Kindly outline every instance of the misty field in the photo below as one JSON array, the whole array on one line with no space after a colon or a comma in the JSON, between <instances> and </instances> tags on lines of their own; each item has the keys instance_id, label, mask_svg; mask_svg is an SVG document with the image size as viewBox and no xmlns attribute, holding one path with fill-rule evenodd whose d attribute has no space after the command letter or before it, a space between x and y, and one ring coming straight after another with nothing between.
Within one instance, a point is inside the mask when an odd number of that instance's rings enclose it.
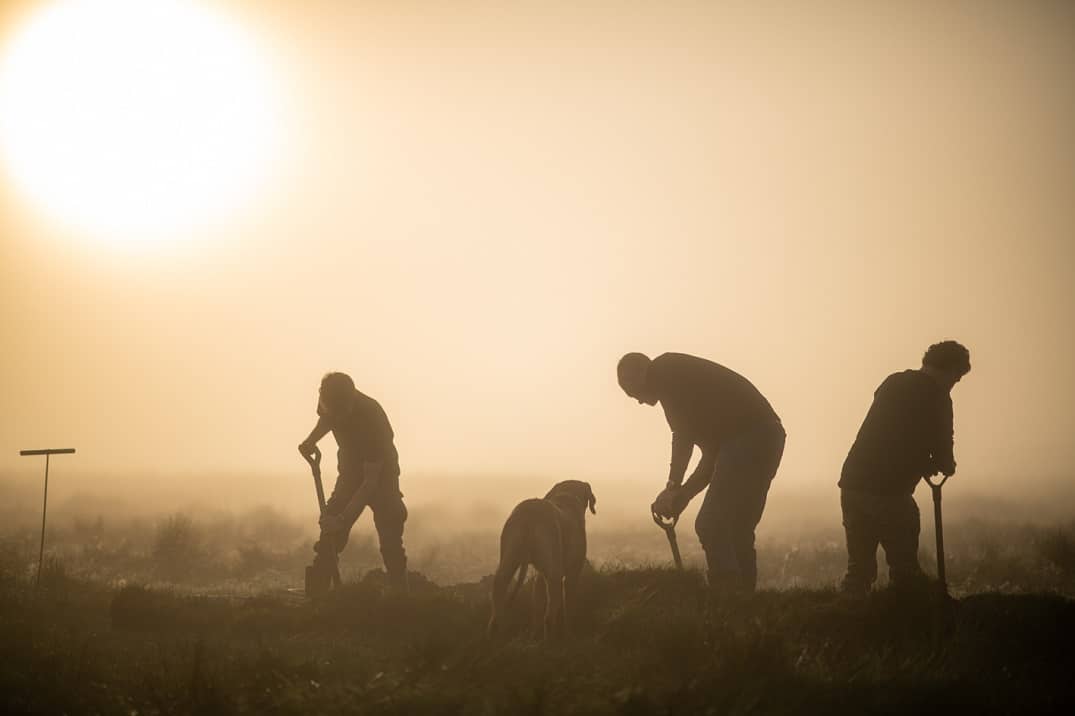
<instances>
[{"instance_id":1,"label":"misty field","mask_svg":"<svg viewBox=\"0 0 1075 716\"><path fill-rule=\"evenodd\" d=\"M315 519L301 521L267 505L236 512L195 509L152 515L100 514L74 510L67 504L50 517L45 561L68 578L116 587L133 584L197 595L248 596L302 586L302 569L312 559ZM1054 520L1047 524L982 517L1005 512L994 506L959 513L957 503L947 507L946 562L950 589L956 596L987 591L1015 593L1048 592L1075 597L1075 522ZM410 569L441 585L477 582L494 571L498 557L499 524L507 510L471 509L463 514L421 507L412 509L405 536ZM771 590L832 588L842 575L847 561L838 513L823 520L816 515L792 528L786 507L774 506L758 530L759 587ZM589 521L589 561L598 568L661 567L672 562L664 534L645 518L630 522L600 513ZM20 511L2 514L12 526L0 534L0 557L5 581L23 583L32 578L37 564L40 525L28 504ZM382 564L369 516L361 518L341 556L341 571L346 581L356 581ZM703 556L688 516L677 529L686 567L702 570ZM920 559L925 570L935 572L934 537L927 503L919 497L923 512ZM878 554L882 586L885 579L884 557Z\"/></svg>"},{"instance_id":2,"label":"misty field","mask_svg":"<svg viewBox=\"0 0 1075 716\"><path fill-rule=\"evenodd\" d=\"M948 564L957 601L880 591L863 600L847 599L832 588L843 567L842 543L820 537L810 544L769 541L761 545L762 589L755 597L708 603L699 569L676 572L663 564L662 535L641 530L593 531L591 553L597 565L586 572L580 602L570 615L571 636L545 645L536 639L528 590L514 603L505 635L490 641L483 633L488 614L488 575L496 560L496 532L458 534L440 541L415 529L411 539L411 594L403 598L386 593L372 536L359 531L344 556L345 588L314 606L294 591L310 553L310 537L301 526L264 507L239 516L203 519L180 513L149 520L74 520L50 530L50 550L40 588L33 589L36 537L28 528L7 534L0 549L0 688L5 713L77 714L383 713L387 714L602 713L633 714L871 712L944 709L992 713L1069 711L1073 701L1070 679L1075 660L1067 640L1075 631L1075 529L968 522L951 524ZM697 544L687 529L681 530L687 564L697 564ZM932 553L923 547L923 563L932 569Z\"/></svg>"},{"instance_id":3,"label":"misty field","mask_svg":"<svg viewBox=\"0 0 1075 716\"><path fill-rule=\"evenodd\" d=\"M196 516L182 513L140 519L70 518L49 529L48 556L39 589L32 588L38 536L29 527L9 532L0 544L0 683L4 713L197 714L267 713L484 714L882 713L938 709L984 713L1067 713L1074 699L1070 679L1075 659L1066 641L1075 631L1075 525L1047 528L980 520L956 521L948 527L948 570L957 601L946 604L929 595L898 595L882 589L864 601L845 598L832 589L845 564L838 532L816 532L808 541L764 540L760 543L761 590L755 598L706 602L697 541L686 527L679 530L689 570L669 570L663 535L655 529L591 529L591 561L567 640L545 645L536 640L529 590L515 602L505 635L486 639L490 574L497 559L497 533L487 529L446 535L410 530L412 593L403 598L385 593L375 541L369 530L357 530L342 559L345 588L317 606L296 593L313 539L305 527L265 507L237 515ZM932 534L923 535L922 564L933 570Z\"/></svg>"}]
</instances>

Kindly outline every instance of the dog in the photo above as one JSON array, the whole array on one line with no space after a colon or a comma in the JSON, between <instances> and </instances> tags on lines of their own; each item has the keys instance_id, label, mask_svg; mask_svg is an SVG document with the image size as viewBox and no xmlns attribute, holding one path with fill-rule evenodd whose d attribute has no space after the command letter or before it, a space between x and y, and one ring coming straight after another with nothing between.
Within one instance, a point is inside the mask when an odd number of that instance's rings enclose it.
<instances>
[{"instance_id":1,"label":"dog","mask_svg":"<svg viewBox=\"0 0 1075 716\"><path fill-rule=\"evenodd\" d=\"M525 581L528 568L532 563L538 573L535 583L535 594L544 607L542 622L543 637L547 640L552 633L562 633L565 629L566 609L574 606L579 578L586 559L585 513L587 508L596 515L596 499L588 482L568 480L555 484L543 499L531 498L518 503L506 521L500 538L500 561L493 579L492 612L487 631L491 635L496 633L505 608L514 598ZM509 594L509 585L517 573L517 581Z\"/></svg>"}]
</instances>

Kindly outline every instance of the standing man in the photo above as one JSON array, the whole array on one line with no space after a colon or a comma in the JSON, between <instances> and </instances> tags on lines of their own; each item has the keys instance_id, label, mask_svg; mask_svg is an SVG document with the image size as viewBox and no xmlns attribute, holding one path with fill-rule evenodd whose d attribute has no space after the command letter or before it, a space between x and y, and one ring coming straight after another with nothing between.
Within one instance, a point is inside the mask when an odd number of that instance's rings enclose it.
<instances>
[{"instance_id":1,"label":"standing man","mask_svg":"<svg viewBox=\"0 0 1075 716\"><path fill-rule=\"evenodd\" d=\"M912 494L921 478L941 473L947 476L954 474L956 466L953 454L953 410L950 391L970 369L969 351L954 340L931 345L923 356L921 369L904 371L890 375L875 392L873 402L844 463L840 480L842 513L848 552L848 568L841 587L849 593L866 593L877 578L877 544L884 548L893 587L904 587L923 583L925 578L917 560L921 516Z\"/></svg>"},{"instance_id":2,"label":"standing man","mask_svg":"<svg viewBox=\"0 0 1075 716\"><path fill-rule=\"evenodd\" d=\"M677 517L693 497L709 486L694 526L706 555L708 583L713 591L735 590L754 591L757 580L755 530L764 508L770 484L782 458L786 434L776 413L763 395L743 376L708 360L677 353L665 353L652 360L640 353L628 353L621 358L617 367L618 383L627 395L651 406L660 402L672 432L672 449L668 481L651 508L664 517ZM701 460L685 484L683 479L695 446L701 449Z\"/></svg>"},{"instance_id":3,"label":"standing man","mask_svg":"<svg viewBox=\"0 0 1075 716\"><path fill-rule=\"evenodd\" d=\"M316 553L313 568L318 583L327 589L338 554L345 547L351 528L367 505L371 508L389 584L395 589L407 591L406 559L402 538L407 513L399 487L400 472L393 431L385 413L377 401L357 390L351 378L343 373L329 373L322 378L317 410L318 420L310 434L298 447L301 454L309 459L315 451L317 442L331 431L338 445L338 478L320 521L321 535L314 547Z\"/></svg>"}]
</instances>

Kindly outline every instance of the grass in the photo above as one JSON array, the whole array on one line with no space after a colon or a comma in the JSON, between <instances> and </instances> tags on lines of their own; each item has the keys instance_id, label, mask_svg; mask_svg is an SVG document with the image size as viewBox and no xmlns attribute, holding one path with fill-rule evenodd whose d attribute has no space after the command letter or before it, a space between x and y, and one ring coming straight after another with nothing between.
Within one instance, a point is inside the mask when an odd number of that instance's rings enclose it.
<instances>
[{"instance_id":1,"label":"grass","mask_svg":"<svg viewBox=\"0 0 1075 716\"><path fill-rule=\"evenodd\" d=\"M928 594L896 594L883 589L863 599L848 599L831 589L843 569L843 545L836 533L761 542L761 592L709 603L700 571L678 572L646 565L668 561L659 531L593 531L590 554L604 566L586 571L569 638L544 645L537 640L526 591L513 607L503 636L487 640L489 578L495 559L495 534L473 533L448 538L408 531L412 565L436 578L436 583L414 572L410 596L387 594L371 535L356 533L345 555L345 587L317 605L292 592L310 555L310 535L277 514L265 510L237 518L210 520L180 514L127 523L86 520L52 528L39 590L33 587L36 538L30 533L12 533L0 541L0 712L16 714L335 714L637 714L890 713L914 711L1069 713L1075 698L1070 682L1075 663L1068 641L1075 630L1073 525L1045 528L1006 523L954 522L947 532L949 575L960 599L945 603ZM698 563L697 543L685 529L680 537L688 563ZM932 569L931 534L922 538L924 567Z\"/></svg>"},{"instance_id":2,"label":"grass","mask_svg":"<svg viewBox=\"0 0 1075 716\"><path fill-rule=\"evenodd\" d=\"M155 518L57 517L49 522L47 554L62 562L72 577L120 585L129 582L196 593L251 594L301 585L302 570L312 557L313 525L301 524L265 506L239 514L196 515L180 512ZM1075 523L1043 526L993 520L964 519L950 521L946 533L948 582L956 595L985 591L1022 592L1056 592L1075 597ZM847 561L840 527L771 533L763 522L759 540L759 584L766 589L826 588L838 583ZM448 533L430 529L431 518L409 521L405 538L411 568L442 584L477 581L494 570L498 556L498 532L489 528ZM666 564L671 560L663 533L650 525L630 527L594 520L590 526L590 556L595 564L631 567ZM0 535L0 580L26 577L35 571L39 536L34 525ZM353 581L382 564L375 535L367 518L354 531L340 563L345 580ZM700 569L703 560L699 544L688 526L680 525L680 544L686 563ZM922 533L920 556L924 568L934 572L933 535L927 523Z\"/></svg>"},{"instance_id":3,"label":"grass","mask_svg":"<svg viewBox=\"0 0 1075 716\"><path fill-rule=\"evenodd\" d=\"M487 582L441 587L415 576L411 595L401 598L386 593L378 570L314 606L288 593L229 598L185 595L130 585L118 589L54 573L37 594L25 587L5 588L0 597L0 697L5 713L198 714L268 713L475 714L514 713L686 714L839 712L889 713L945 707L982 713L1059 712L1072 704L1070 678L1075 662L1066 639L1075 631L1075 604L1059 595L979 594L948 604L927 595L896 595L885 590L855 601L828 590L769 591L708 604L700 574L659 569L610 569L587 573L568 639L543 645L532 636L525 599L515 605L508 636L491 641L482 634L488 611Z\"/></svg>"}]
</instances>

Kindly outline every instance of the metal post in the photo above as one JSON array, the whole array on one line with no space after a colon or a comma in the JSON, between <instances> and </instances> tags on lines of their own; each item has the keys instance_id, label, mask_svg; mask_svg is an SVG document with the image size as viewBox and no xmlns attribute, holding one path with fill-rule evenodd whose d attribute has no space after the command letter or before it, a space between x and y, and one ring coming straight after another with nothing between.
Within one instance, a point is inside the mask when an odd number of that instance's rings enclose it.
<instances>
[{"instance_id":1,"label":"metal post","mask_svg":"<svg viewBox=\"0 0 1075 716\"><path fill-rule=\"evenodd\" d=\"M49 472L49 463L50 455L46 453L46 461L43 502L41 535L39 553L39 563L35 581L35 589L39 587L43 565L43 554L45 539L45 534L47 507L48 476Z\"/></svg>"},{"instance_id":2,"label":"metal post","mask_svg":"<svg viewBox=\"0 0 1075 716\"><path fill-rule=\"evenodd\" d=\"M20 451L20 456L45 455L46 459L44 491L42 514L42 522L38 568L35 580L35 590L39 587L41 576L43 569L43 555L45 539L45 534L47 507L47 497L50 456L53 454L74 454L76 449L70 448L63 449L50 449L24 450Z\"/></svg>"}]
</instances>

